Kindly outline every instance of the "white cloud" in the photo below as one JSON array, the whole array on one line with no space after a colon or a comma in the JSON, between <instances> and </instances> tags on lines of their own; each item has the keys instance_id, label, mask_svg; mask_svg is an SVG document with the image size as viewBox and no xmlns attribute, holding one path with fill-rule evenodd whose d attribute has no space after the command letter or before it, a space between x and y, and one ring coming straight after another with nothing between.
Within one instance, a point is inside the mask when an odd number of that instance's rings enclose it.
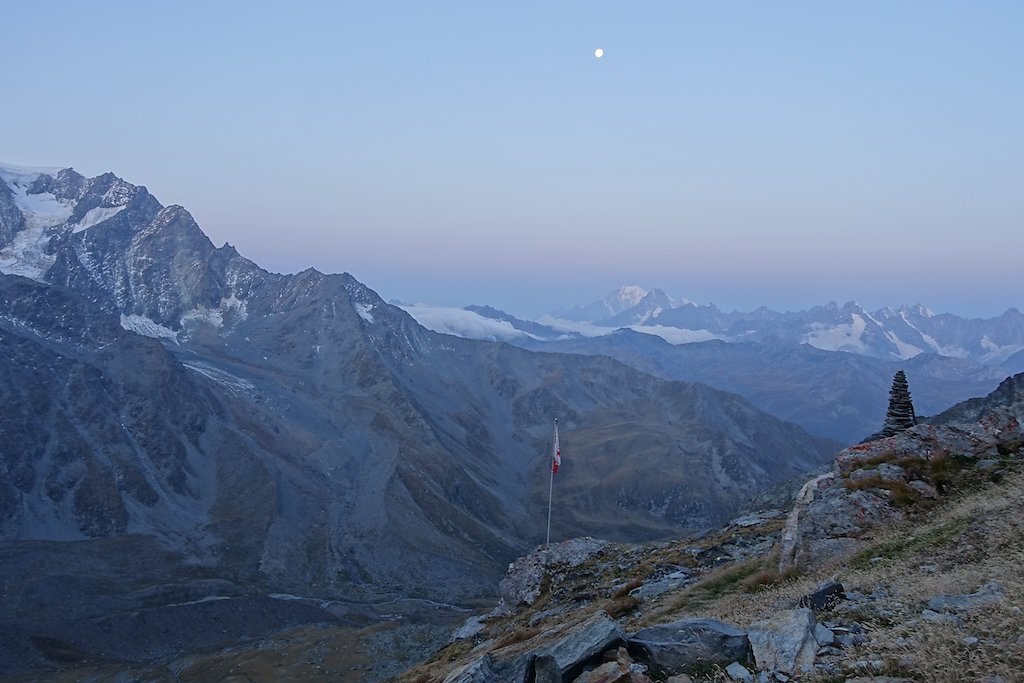
<instances>
[{"instance_id":1,"label":"white cloud","mask_svg":"<svg viewBox=\"0 0 1024 683\"><path fill-rule=\"evenodd\" d=\"M471 311L457 308L432 306L421 304L399 306L424 326L433 331L471 339L491 341L507 341L517 339L532 338L532 336L514 328L509 322L490 319Z\"/></svg>"}]
</instances>

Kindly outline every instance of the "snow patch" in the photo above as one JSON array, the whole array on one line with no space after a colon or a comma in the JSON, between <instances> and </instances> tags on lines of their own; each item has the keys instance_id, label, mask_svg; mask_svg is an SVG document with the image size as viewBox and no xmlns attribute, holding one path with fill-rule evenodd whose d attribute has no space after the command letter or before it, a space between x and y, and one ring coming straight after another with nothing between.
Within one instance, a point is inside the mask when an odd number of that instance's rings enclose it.
<instances>
[{"instance_id":1,"label":"snow patch","mask_svg":"<svg viewBox=\"0 0 1024 683\"><path fill-rule=\"evenodd\" d=\"M115 216L125 208L124 206L118 206L116 207L96 207L88 211L78 222L73 225L73 232L77 233L88 229Z\"/></svg>"},{"instance_id":2,"label":"snow patch","mask_svg":"<svg viewBox=\"0 0 1024 683\"><path fill-rule=\"evenodd\" d=\"M940 355L949 357L965 359L970 358L970 353L964 348L957 346L943 346L933 337L916 328L919 331L924 341Z\"/></svg>"},{"instance_id":3,"label":"snow patch","mask_svg":"<svg viewBox=\"0 0 1024 683\"><path fill-rule=\"evenodd\" d=\"M254 390L255 386L251 381L243 379L225 371L206 363L195 361L182 361L182 364L187 368L225 387L233 393L250 392Z\"/></svg>"},{"instance_id":4,"label":"snow patch","mask_svg":"<svg viewBox=\"0 0 1024 683\"><path fill-rule=\"evenodd\" d=\"M12 193L12 199L24 215L27 227L39 226L48 227L62 224L69 218L73 210L72 202L58 199L51 193L28 194L28 189L35 180L42 175L56 176L57 171L53 169L37 169L0 166L0 177L6 182Z\"/></svg>"},{"instance_id":5,"label":"snow patch","mask_svg":"<svg viewBox=\"0 0 1024 683\"><path fill-rule=\"evenodd\" d=\"M369 305L357 302L355 302L354 305L356 311L360 318L369 323L372 324L376 321L371 313L373 309L373 305Z\"/></svg>"},{"instance_id":6,"label":"snow patch","mask_svg":"<svg viewBox=\"0 0 1024 683\"><path fill-rule=\"evenodd\" d=\"M1019 351L1024 350L1024 345L1009 345L1003 346L994 342L985 334L980 341L980 346L987 352L982 358L982 362L986 364L997 363L1004 361Z\"/></svg>"},{"instance_id":7,"label":"snow patch","mask_svg":"<svg viewBox=\"0 0 1024 683\"><path fill-rule=\"evenodd\" d=\"M58 200L51 193L27 194L28 187L41 175L55 175L57 171L53 169L35 169L18 167L0 166L0 176L11 190L14 203L22 213L25 221L24 229L15 235L13 240L0 251L0 272L19 275L44 282L44 276L54 262L54 256L44 253L50 237L50 228L63 224L71 215L73 207L70 202Z\"/></svg>"},{"instance_id":8,"label":"snow patch","mask_svg":"<svg viewBox=\"0 0 1024 683\"><path fill-rule=\"evenodd\" d=\"M120 320L120 324L123 329L145 336L158 339L165 338L170 339L177 343L177 333L145 316L134 314L126 315L121 313Z\"/></svg>"},{"instance_id":9,"label":"snow patch","mask_svg":"<svg viewBox=\"0 0 1024 683\"><path fill-rule=\"evenodd\" d=\"M208 324L218 328L223 327L223 312L219 309L213 309L202 306L198 306L182 314L180 321L181 327L198 322Z\"/></svg>"},{"instance_id":10,"label":"snow patch","mask_svg":"<svg viewBox=\"0 0 1024 683\"><path fill-rule=\"evenodd\" d=\"M220 308L222 312L234 311L234 313L241 322L247 319L247 304L246 300L239 299L233 294L229 297L223 298L220 303Z\"/></svg>"},{"instance_id":11,"label":"snow patch","mask_svg":"<svg viewBox=\"0 0 1024 683\"><path fill-rule=\"evenodd\" d=\"M905 342L901 339L893 332L885 331L887 337L897 348L900 359L905 360L912 358L923 352L923 350L909 343Z\"/></svg>"},{"instance_id":12,"label":"snow patch","mask_svg":"<svg viewBox=\"0 0 1024 683\"><path fill-rule=\"evenodd\" d=\"M821 350L836 351L853 351L863 353L866 348L862 338L868 324L863 317L855 313L851 315L852 323L830 326L823 323L814 323L810 326L812 330L803 336L803 342Z\"/></svg>"},{"instance_id":13,"label":"snow patch","mask_svg":"<svg viewBox=\"0 0 1024 683\"><path fill-rule=\"evenodd\" d=\"M0 272L27 277L45 283L45 274L53 264L55 260L55 255L45 253L45 249L50 240L46 227L41 225L36 225L27 227L15 235L11 243L0 251Z\"/></svg>"}]
</instances>

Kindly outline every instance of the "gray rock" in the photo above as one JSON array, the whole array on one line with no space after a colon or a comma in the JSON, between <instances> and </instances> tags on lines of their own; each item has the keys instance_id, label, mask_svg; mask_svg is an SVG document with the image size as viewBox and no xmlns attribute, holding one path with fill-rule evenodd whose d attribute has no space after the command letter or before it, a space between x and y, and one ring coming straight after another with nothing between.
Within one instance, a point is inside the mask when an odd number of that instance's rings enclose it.
<instances>
[{"instance_id":1,"label":"gray rock","mask_svg":"<svg viewBox=\"0 0 1024 683\"><path fill-rule=\"evenodd\" d=\"M810 608L816 611L828 609L846 597L843 585L835 581L828 581L823 584L814 592L801 598L798 602L797 607L803 607Z\"/></svg>"},{"instance_id":2,"label":"gray rock","mask_svg":"<svg viewBox=\"0 0 1024 683\"><path fill-rule=\"evenodd\" d=\"M768 520L782 516L784 513L778 510L763 510L744 515L733 520L730 524L737 527L745 528L762 524Z\"/></svg>"},{"instance_id":3,"label":"gray rock","mask_svg":"<svg viewBox=\"0 0 1024 683\"><path fill-rule=\"evenodd\" d=\"M562 672L557 662L554 657L547 655L543 655L535 658L533 662L533 676L532 683L562 683Z\"/></svg>"},{"instance_id":4,"label":"gray rock","mask_svg":"<svg viewBox=\"0 0 1024 683\"><path fill-rule=\"evenodd\" d=\"M485 616L478 615L469 618L453 633L449 642L453 643L459 640L471 638L477 635L483 631L485 627L483 623Z\"/></svg>"},{"instance_id":5,"label":"gray rock","mask_svg":"<svg viewBox=\"0 0 1024 683\"><path fill-rule=\"evenodd\" d=\"M894 464L882 462L875 467L864 469L858 469L850 473L849 480L856 481L876 477L886 481L901 481L905 479L905 469Z\"/></svg>"},{"instance_id":6,"label":"gray rock","mask_svg":"<svg viewBox=\"0 0 1024 683\"><path fill-rule=\"evenodd\" d=\"M514 609L521 605L531 605L539 597L543 578L552 566L563 565L574 567L580 565L606 546L608 542L588 537L584 537L553 544L546 549L542 547L525 556L519 558L509 565L506 575L499 584L502 603Z\"/></svg>"},{"instance_id":7,"label":"gray rock","mask_svg":"<svg viewBox=\"0 0 1024 683\"><path fill-rule=\"evenodd\" d=\"M813 611L807 608L784 610L776 613L772 618L751 624L749 638L758 669L776 670L792 674L808 670L813 666L818 646L815 637L815 620Z\"/></svg>"},{"instance_id":8,"label":"gray rock","mask_svg":"<svg viewBox=\"0 0 1024 683\"><path fill-rule=\"evenodd\" d=\"M747 634L733 626L710 619L688 619L640 630L629 639L629 648L634 657L648 663L652 672L657 675L666 676L683 673L696 673L705 671L714 666L726 666L732 662L749 663L753 661Z\"/></svg>"},{"instance_id":9,"label":"gray rock","mask_svg":"<svg viewBox=\"0 0 1024 683\"><path fill-rule=\"evenodd\" d=\"M649 599L677 589L694 582L689 572L684 569L680 569L658 580L646 583L630 592L630 595L645 599Z\"/></svg>"},{"instance_id":10,"label":"gray rock","mask_svg":"<svg viewBox=\"0 0 1024 683\"><path fill-rule=\"evenodd\" d=\"M975 464L976 468L982 471L987 472L993 471L999 467L1000 463L998 460L990 459L980 459Z\"/></svg>"},{"instance_id":11,"label":"gray rock","mask_svg":"<svg viewBox=\"0 0 1024 683\"><path fill-rule=\"evenodd\" d=\"M745 667L737 662L733 662L725 668L727 674L732 680L747 683L753 683L754 678L750 671Z\"/></svg>"},{"instance_id":12,"label":"gray rock","mask_svg":"<svg viewBox=\"0 0 1024 683\"><path fill-rule=\"evenodd\" d=\"M625 643L626 637L620 626L602 611L596 613L590 618L531 653L539 661L546 657L553 658L563 678L580 673L584 663L596 657L606 650ZM530 656L522 656L501 665L498 675L516 681L525 679L529 666Z\"/></svg>"},{"instance_id":13,"label":"gray rock","mask_svg":"<svg viewBox=\"0 0 1024 683\"><path fill-rule=\"evenodd\" d=\"M835 639L832 631L828 628L821 624L817 624L814 629L814 637L819 647L829 646L833 643Z\"/></svg>"},{"instance_id":14,"label":"gray rock","mask_svg":"<svg viewBox=\"0 0 1024 683\"><path fill-rule=\"evenodd\" d=\"M488 653L461 668L453 671L443 679L443 683L493 683L499 679L493 667L492 659Z\"/></svg>"},{"instance_id":15,"label":"gray rock","mask_svg":"<svg viewBox=\"0 0 1024 683\"><path fill-rule=\"evenodd\" d=\"M962 595L940 595L928 601L928 608L935 611L944 612L969 610L998 603L1002 601L1004 597L1002 586L997 582L989 582L974 593Z\"/></svg>"}]
</instances>

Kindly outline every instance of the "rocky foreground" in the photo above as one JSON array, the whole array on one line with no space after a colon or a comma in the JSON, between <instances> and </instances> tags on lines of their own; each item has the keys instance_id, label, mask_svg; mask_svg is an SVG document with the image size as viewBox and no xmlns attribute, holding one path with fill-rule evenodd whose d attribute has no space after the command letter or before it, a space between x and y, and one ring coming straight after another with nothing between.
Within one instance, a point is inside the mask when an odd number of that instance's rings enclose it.
<instances>
[{"instance_id":1,"label":"rocky foreground","mask_svg":"<svg viewBox=\"0 0 1024 683\"><path fill-rule=\"evenodd\" d=\"M542 682L629 683L704 681L979 681L1009 683L1024 675L1024 566L1024 475L1020 470L1024 437L1024 374L1004 381L989 397L964 404L898 435L845 449L830 470L806 483L788 508L751 511L716 534L659 544L625 545L580 538L539 550L513 563L501 585L502 601L492 612L469 619L433 658L395 679L404 683Z\"/></svg>"}]
</instances>

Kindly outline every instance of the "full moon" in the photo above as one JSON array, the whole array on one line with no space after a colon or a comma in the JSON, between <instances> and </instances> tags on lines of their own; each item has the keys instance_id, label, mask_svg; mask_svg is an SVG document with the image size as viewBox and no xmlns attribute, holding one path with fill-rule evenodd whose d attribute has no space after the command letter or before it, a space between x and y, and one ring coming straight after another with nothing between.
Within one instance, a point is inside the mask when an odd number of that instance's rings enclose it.
<instances>
[{"instance_id":1,"label":"full moon","mask_svg":"<svg viewBox=\"0 0 1024 683\"><path fill-rule=\"evenodd\" d=\"M598 59L602 58L604 54L604 50L601 48L597 48L594 52L594 56Z\"/></svg>"}]
</instances>

